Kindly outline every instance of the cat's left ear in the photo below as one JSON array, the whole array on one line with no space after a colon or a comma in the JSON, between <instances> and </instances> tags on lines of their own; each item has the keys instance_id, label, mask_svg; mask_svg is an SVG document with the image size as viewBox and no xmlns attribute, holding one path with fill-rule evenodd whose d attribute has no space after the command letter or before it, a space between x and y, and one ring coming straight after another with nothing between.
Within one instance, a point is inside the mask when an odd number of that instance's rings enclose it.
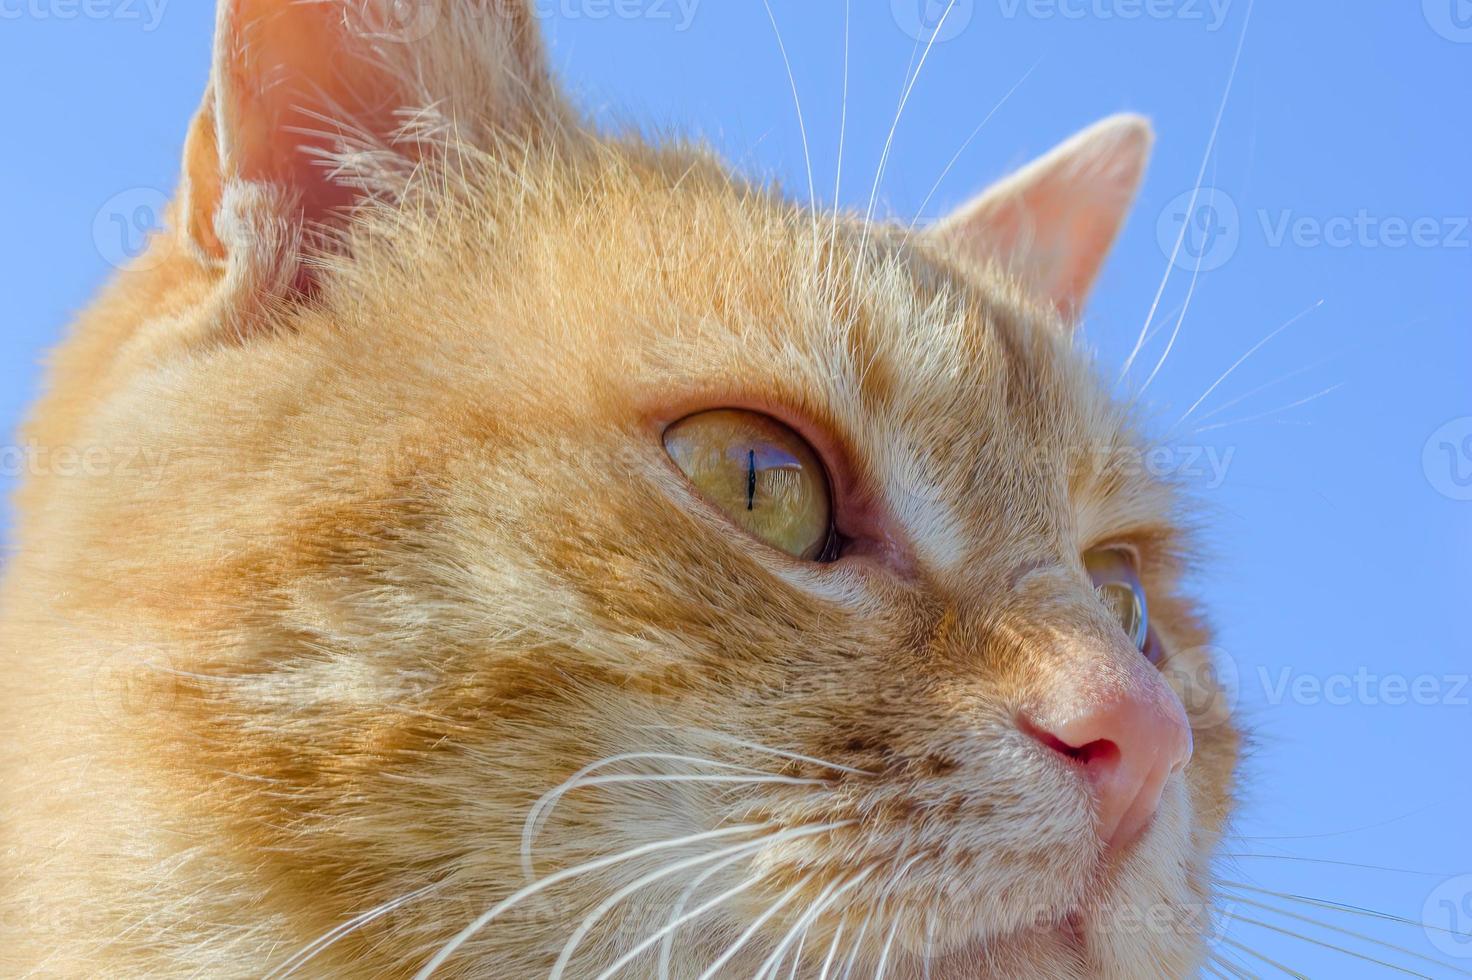
<instances>
[{"instance_id":1,"label":"cat's left ear","mask_svg":"<svg viewBox=\"0 0 1472 980\"><path fill-rule=\"evenodd\" d=\"M489 147L504 139L533 140L562 124L563 103L552 82L531 4L521 0L218 0L214 61L209 87L186 144L182 204L183 230L199 256L218 262L235 261L237 252L255 248L263 236L283 241L286 253L306 234L342 228L354 206L375 195L390 195L424 157L454 145ZM253 207L274 212L249 217L254 230L241 230L240 210Z\"/></svg>"},{"instance_id":2,"label":"cat's left ear","mask_svg":"<svg viewBox=\"0 0 1472 980\"><path fill-rule=\"evenodd\" d=\"M931 228L930 233L978 259L998 262L1039 296L1051 302L1070 323L1077 319L1092 283L1127 216L1143 176L1153 138L1149 122L1137 115L1116 115L1095 124L998 183Z\"/></svg>"}]
</instances>

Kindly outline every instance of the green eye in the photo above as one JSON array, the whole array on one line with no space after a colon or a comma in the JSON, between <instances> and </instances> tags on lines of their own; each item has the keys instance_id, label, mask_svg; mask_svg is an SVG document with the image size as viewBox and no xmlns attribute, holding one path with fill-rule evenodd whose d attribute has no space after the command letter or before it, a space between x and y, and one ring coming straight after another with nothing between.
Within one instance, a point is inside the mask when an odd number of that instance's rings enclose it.
<instances>
[{"instance_id":1,"label":"green eye","mask_svg":"<svg viewBox=\"0 0 1472 980\"><path fill-rule=\"evenodd\" d=\"M1148 606L1144 588L1132 563L1126 554L1116 549L1095 549L1085 554L1084 563L1094 584L1096 594L1137 648L1144 652L1149 634Z\"/></svg>"},{"instance_id":2,"label":"green eye","mask_svg":"<svg viewBox=\"0 0 1472 980\"><path fill-rule=\"evenodd\" d=\"M795 557L814 561L822 557L832 537L832 499L825 471L814 450L800 435L768 416L748 411L722 409L698 413L673 424L664 435L666 452L702 494L733 521L758 539Z\"/></svg>"}]
</instances>

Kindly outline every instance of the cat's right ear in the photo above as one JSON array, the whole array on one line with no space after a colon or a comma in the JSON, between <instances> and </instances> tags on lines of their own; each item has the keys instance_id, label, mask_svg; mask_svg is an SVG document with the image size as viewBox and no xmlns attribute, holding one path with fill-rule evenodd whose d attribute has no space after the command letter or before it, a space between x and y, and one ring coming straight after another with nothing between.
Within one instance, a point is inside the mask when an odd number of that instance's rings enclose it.
<instances>
[{"instance_id":1,"label":"cat's right ear","mask_svg":"<svg viewBox=\"0 0 1472 980\"><path fill-rule=\"evenodd\" d=\"M355 206L371 195L388 195L440 141L485 146L508 135L528 138L562 124L564 108L552 83L535 20L527 0L219 0L211 82L187 138L178 218L181 232L201 260L233 267L237 260L291 265L315 233L328 240ZM310 288L310 276L299 263L294 269L255 269L245 275Z\"/></svg>"}]
</instances>

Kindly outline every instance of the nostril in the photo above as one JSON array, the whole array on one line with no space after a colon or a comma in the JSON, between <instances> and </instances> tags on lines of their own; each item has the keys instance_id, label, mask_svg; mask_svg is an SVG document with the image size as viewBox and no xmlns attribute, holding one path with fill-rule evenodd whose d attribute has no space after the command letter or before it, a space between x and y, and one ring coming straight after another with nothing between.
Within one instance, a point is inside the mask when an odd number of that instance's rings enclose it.
<instances>
[{"instance_id":1,"label":"nostril","mask_svg":"<svg viewBox=\"0 0 1472 980\"><path fill-rule=\"evenodd\" d=\"M1077 748L1068 748L1067 753L1088 767L1109 769L1117 765L1121 755L1120 749L1116 743L1107 739L1097 739Z\"/></svg>"},{"instance_id":2,"label":"nostril","mask_svg":"<svg viewBox=\"0 0 1472 980\"><path fill-rule=\"evenodd\" d=\"M1016 719L1019 729L1041 745L1068 759L1094 798L1096 828L1101 839L1109 846L1120 846L1139 836L1152 820L1169 776L1180 769L1190 756L1190 731L1181 709L1173 712L1161 708L1160 700L1135 696L1112 699L1099 699L1065 698L1043 707L1052 709L1038 715L1023 713Z\"/></svg>"},{"instance_id":3,"label":"nostril","mask_svg":"<svg viewBox=\"0 0 1472 980\"><path fill-rule=\"evenodd\" d=\"M1024 716L1018 719L1018 727L1035 740L1059 754L1088 767L1108 768L1118 763L1121 754L1119 747L1114 741L1102 738L1091 740L1077 746L1071 745L1056 735L1034 724Z\"/></svg>"},{"instance_id":4,"label":"nostril","mask_svg":"<svg viewBox=\"0 0 1472 980\"><path fill-rule=\"evenodd\" d=\"M1120 753L1118 745L1109 739L1093 739L1076 746L1070 744L1051 732L1034 724L1027 716L1020 716L1017 720L1018 727L1025 733L1043 745L1057 753L1084 765L1117 763Z\"/></svg>"}]
</instances>

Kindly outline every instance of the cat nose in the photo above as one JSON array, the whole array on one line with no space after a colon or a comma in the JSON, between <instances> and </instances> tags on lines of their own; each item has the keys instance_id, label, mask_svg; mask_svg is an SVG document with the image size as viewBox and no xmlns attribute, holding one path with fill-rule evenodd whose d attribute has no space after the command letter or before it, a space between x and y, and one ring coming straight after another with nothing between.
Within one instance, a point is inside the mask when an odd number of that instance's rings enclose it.
<instances>
[{"instance_id":1,"label":"cat nose","mask_svg":"<svg viewBox=\"0 0 1472 980\"><path fill-rule=\"evenodd\" d=\"M1109 848L1124 847L1143 834L1157 811L1164 787L1170 775L1183 769L1193 753L1192 733L1180 700L1152 669L1147 677L1137 673L1122 687L1115 685L1104 691L1076 687L1059 691L1032 716L1026 714L1019 720L1024 731L1080 769L1096 800L1097 833Z\"/></svg>"}]
</instances>

